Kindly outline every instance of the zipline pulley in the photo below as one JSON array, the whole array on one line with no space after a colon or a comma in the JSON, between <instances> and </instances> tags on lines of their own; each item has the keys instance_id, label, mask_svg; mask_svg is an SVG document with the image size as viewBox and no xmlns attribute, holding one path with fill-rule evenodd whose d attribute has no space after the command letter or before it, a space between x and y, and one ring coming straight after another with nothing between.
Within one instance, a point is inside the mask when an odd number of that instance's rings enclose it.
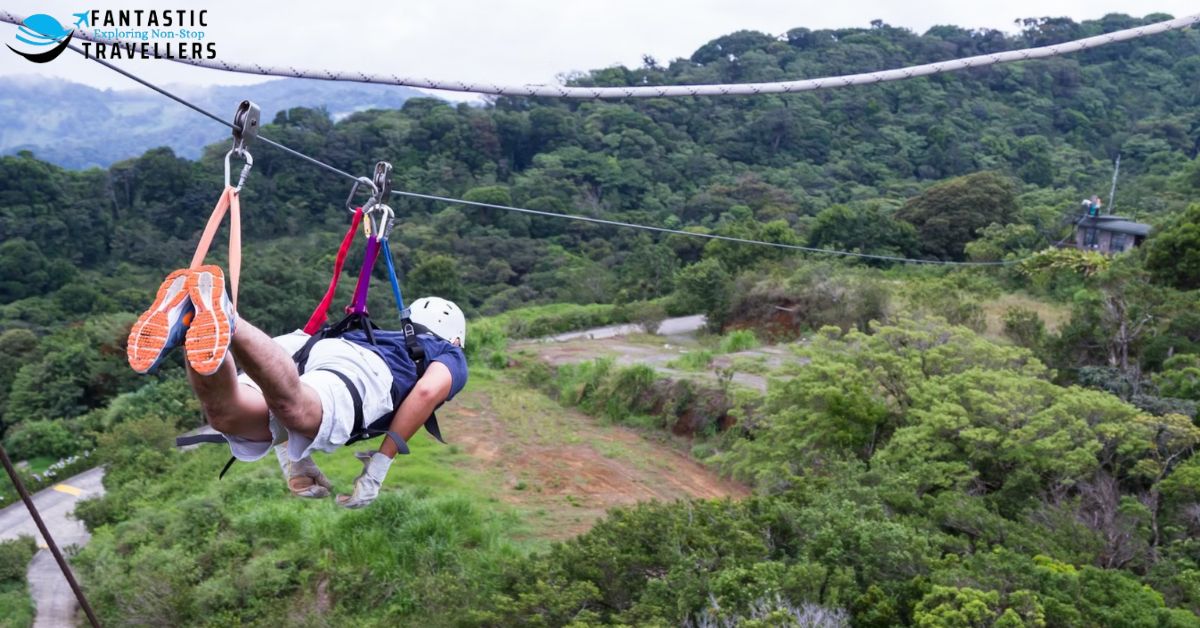
<instances>
[{"instance_id":1,"label":"zipline pulley","mask_svg":"<svg viewBox=\"0 0 1200 628\"><path fill-rule=\"evenodd\" d=\"M246 146L257 137L260 123L260 107L250 100L244 100L239 105L233 120L233 145L230 151L225 155L225 180L226 186L231 186L230 179L230 159L234 154L245 161L235 190L240 192L253 164L253 157Z\"/></svg>"},{"instance_id":2,"label":"zipline pulley","mask_svg":"<svg viewBox=\"0 0 1200 628\"><path fill-rule=\"evenodd\" d=\"M385 203L391 192L391 174L393 167L389 162L379 161L376 165L372 182L375 192L374 205L363 210L372 215L378 214L377 222L372 226L370 216L366 224L369 231L373 228L377 238L382 241L389 236L394 220L394 211Z\"/></svg>"}]
</instances>

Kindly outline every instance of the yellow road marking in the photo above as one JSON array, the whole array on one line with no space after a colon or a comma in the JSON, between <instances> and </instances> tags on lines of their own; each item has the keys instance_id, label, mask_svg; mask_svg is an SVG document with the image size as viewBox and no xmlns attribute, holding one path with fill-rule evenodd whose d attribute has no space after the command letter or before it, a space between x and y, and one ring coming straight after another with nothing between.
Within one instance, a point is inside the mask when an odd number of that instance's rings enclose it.
<instances>
[{"instance_id":1,"label":"yellow road marking","mask_svg":"<svg viewBox=\"0 0 1200 628\"><path fill-rule=\"evenodd\" d=\"M58 484L53 487L54 490L74 496L79 497L84 491L81 489L65 484Z\"/></svg>"}]
</instances>

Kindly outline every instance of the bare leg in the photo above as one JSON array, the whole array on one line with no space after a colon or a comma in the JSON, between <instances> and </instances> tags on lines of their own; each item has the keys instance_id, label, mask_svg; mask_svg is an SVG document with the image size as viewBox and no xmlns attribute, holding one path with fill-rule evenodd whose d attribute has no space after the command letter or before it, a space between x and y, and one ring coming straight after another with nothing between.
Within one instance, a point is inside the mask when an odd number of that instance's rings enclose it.
<instances>
[{"instance_id":1,"label":"bare leg","mask_svg":"<svg viewBox=\"0 0 1200 628\"><path fill-rule=\"evenodd\" d=\"M216 372L209 376L202 376L187 366L186 370L189 381L211 426L220 432L256 441L270 441L272 436L268 426L268 409L263 395L251 387L239 384L236 377L236 368L232 356L228 356Z\"/></svg>"},{"instance_id":2,"label":"bare leg","mask_svg":"<svg viewBox=\"0 0 1200 628\"><path fill-rule=\"evenodd\" d=\"M322 420L321 401L316 391L301 382L295 364L289 355L265 333L251 325L244 319L238 317L231 345L232 351L241 366L261 389L266 405L287 428L310 438L315 438Z\"/></svg>"}]
</instances>

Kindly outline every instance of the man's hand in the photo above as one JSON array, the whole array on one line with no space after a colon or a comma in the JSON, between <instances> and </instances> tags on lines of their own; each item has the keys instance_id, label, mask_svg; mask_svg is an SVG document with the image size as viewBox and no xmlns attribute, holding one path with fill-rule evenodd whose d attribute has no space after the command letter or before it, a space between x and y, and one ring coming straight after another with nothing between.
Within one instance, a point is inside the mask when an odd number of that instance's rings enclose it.
<instances>
[{"instance_id":1,"label":"man's hand","mask_svg":"<svg viewBox=\"0 0 1200 628\"><path fill-rule=\"evenodd\" d=\"M324 498L331 494L332 485L310 457L295 461L289 461L285 445L278 445L275 451L289 489L294 495L306 498Z\"/></svg>"},{"instance_id":2,"label":"man's hand","mask_svg":"<svg viewBox=\"0 0 1200 628\"><path fill-rule=\"evenodd\" d=\"M370 504L378 495L382 484L392 463L393 459L379 452L360 452L354 455L364 464L363 473L355 480L353 495L338 495L337 502L341 505L348 508L359 508Z\"/></svg>"}]
</instances>

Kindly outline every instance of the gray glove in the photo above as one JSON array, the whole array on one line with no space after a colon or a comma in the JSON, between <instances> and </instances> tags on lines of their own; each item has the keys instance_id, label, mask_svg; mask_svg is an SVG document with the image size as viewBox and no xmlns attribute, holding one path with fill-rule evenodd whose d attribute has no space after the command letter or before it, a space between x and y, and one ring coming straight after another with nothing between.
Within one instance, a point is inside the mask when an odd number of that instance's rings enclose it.
<instances>
[{"instance_id":1,"label":"gray glove","mask_svg":"<svg viewBox=\"0 0 1200 628\"><path fill-rule=\"evenodd\" d=\"M275 446L276 455L290 491L297 496L307 498L323 498L330 495L332 485L309 456L295 462L289 459L286 443Z\"/></svg>"},{"instance_id":2,"label":"gray glove","mask_svg":"<svg viewBox=\"0 0 1200 628\"><path fill-rule=\"evenodd\" d=\"M338 495L337 502L341 505L348 508L359 508L370 504L378 495L382 484L392 463L393 459L378 452L356 452L355 456L364 464L363 473L355 480L353 495Z\"/></svg>"}]
</instances>

